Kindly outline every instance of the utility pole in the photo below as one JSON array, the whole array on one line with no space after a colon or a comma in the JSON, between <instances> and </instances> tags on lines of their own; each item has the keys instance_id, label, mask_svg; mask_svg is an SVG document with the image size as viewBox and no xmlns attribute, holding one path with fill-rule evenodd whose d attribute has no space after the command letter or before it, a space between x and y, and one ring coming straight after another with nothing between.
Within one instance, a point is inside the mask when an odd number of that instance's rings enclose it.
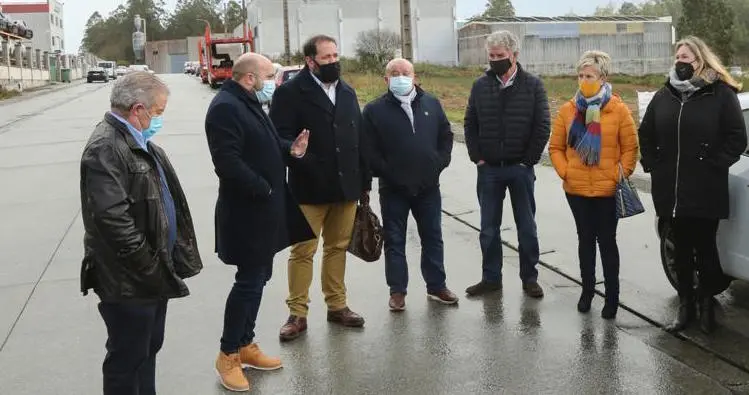
<instances>
[{"instance_id":1,"label":"utility pole","mask_svg":"<svg viewBox=\"0 0 749 395\"><path fill-rule=\"evenodd\" d=\"M289 29L288 0L282 0L283 11L284 27L284 48L285 53L284 55L287 66L291 61L290 46Z\"/></svg>"},{"instance_id":2,"label":"utility pole","mask_svg":"<svg viewBox=\"0 0 749 395\"><path fill-rule=\"evenodd\" d=\"M402 53L402 57L410 61L413 61L413 47L412 38L411 15L411 11L410 0L400 0L401 26Z\"/></svg>"},{"instance_id":3,"label":"utility pole","mask_svg":"<svg viewBox=\"0 0 749 395\"><path fill-rule=\"evenodd\" d=\"M225 36L228 32L228 1L226 2L224 2L224 30Z\"/></svg>"},{"instance_id":4,"label":"utility pole","mask_svg":"<svg viewBox=\"0 0 749 395\"><path fill-rule=\"evenodd\" d=\"M246 0L242 0L242 14L243 38L246 38L248 33L247 31L248 17L247 13ZM243 43L243 51L244 53L248 52L247 43Z\"/></svg>"}]
</instances>

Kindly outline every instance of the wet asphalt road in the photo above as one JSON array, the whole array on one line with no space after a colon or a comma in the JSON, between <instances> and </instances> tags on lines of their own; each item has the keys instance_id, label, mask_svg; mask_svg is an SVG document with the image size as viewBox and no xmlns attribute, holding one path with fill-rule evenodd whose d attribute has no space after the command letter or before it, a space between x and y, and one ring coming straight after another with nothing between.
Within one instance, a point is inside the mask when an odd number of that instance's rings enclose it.
<instances>
[{"instance_id":1,"label":"wet asphalt road","mask_svg":"<svg viewBox=\"0 0 749 395\"><path fill-rule=\"evenodd\" d=\"M277 256L274 276L265 292L256 338L267 352L282 356L286 368L276 372L250 372L255 393L272 394L696 394L749 393L747 285L736 283L721 299L721 328L712 338L690 331L675 337L658 328L673 316L674 293L660 270L651 216L643 215L621 224L619 235L622 258L622 308L615 323L599 319L602 298L596 297L592 314L582 316L574 310L579 291L574 228L553 169L537 167L538 222L544 263L539 279L548 294L541 302L523 296L518 278L517 253L506 247L504 292L475 299L464 298L463 290L480 277L474 171L461 144L456 144L452 165L443 176L443 219L448 285L462 297L457 308L428 303L418 267L418 237L411 222L408 243L411 278L406 313L389 313L383 263L364 263L350 256L347 278L351 307L368 319L363 330L344 329L325 323L325 308L317 279L314 283L308 334L290 344L279 344L276 333L288 314L285 307L287 251ZM100 394L100 364L104 354L105 329L96 309L96 296L81 297L77 287L83 230L79 214L78 161L86 138L107 109L109 86L85 84L0 106L0 218L0 394ZM179 174L192 209L206 269L189 283L193 295L170 303L165 344L158 363L159 394L223 394L211 369L217 352L224 302L234 273L213 255L213 213L217 184L203 134L203 117L213 92L196 79L182 75L166 75L172 95L165 117L165 130L155 140L167 150ZM513 245L516 238L510 210L505 210L505 239Z\"/></svg>"}]
</instances>

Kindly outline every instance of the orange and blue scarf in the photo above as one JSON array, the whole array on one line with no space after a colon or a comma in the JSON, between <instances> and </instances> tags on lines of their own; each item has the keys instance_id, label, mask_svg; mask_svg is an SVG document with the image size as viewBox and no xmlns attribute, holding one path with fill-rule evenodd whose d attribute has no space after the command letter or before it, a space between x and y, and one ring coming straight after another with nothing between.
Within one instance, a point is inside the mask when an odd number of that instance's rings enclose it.
<instances>
[{"instance_id":1,"label":"orange and blue scarf","mask_svg":"<svg viewBox=\"0 0 749 395\"><path fill-rule=\"evenodd\" d=\"M568 135L568 145L575 150L585 165L590 166L595 166L599 163L601 147L601 109L608 103L611 98L612 93L611 84L605 83L596 95L587 99L578 91L575 97L576 109L577 109L575 118L572 123Z\"/></svg>"}]
</instances>

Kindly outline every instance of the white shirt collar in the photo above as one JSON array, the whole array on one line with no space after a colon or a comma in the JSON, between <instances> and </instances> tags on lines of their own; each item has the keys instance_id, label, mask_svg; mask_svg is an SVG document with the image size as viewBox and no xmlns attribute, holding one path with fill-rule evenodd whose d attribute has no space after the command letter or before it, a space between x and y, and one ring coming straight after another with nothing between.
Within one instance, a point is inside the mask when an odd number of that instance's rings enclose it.
<instances>
[{"instance_id":1,"label":"white shirt collar","mask_svg":"<svg viewBox=\"0 0 749 395\"><path fill-rule=\"evenodd\" d=\"M507 81L508 82L503 82L501 76L497 76L497 78L503 88L506 88L512 85L514 85L513 84L518 72L518 69L517 64L513 73Z\"/></svg>"},{"instance_id":2,"label":"white shirt collar","mask_svg":"<svg viewBox=\"0 0 749 395\"><path fill-rule=\"evenodd\" d=\"M323 83L310 69L310 73L313 78L317 84L325 90L326 90L330 89L325 85L327 84ZM338 81L337 79L336 81L331 84L331 87L337 87Z\"/></svg>"}]
</instances>

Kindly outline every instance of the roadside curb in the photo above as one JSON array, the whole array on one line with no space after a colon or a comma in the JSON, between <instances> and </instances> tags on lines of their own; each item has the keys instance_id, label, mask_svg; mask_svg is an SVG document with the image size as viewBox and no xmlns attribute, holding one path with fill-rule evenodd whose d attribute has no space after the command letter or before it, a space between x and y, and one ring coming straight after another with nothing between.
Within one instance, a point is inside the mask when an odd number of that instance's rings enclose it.
<instances>
[{"instance_id":1,"label":"roadside curb","mask_svg":"<svg viewBox=\"0 0 749 395\"><path fill-rule=\"evenodd\" d=\"M0 101L0 106L16 103L20 102L51 93L56 92L78 86L84 84L86 80L83 78L71 81L70 83L57 82L27 90L23 92L18 96Z\"/></svg>"},{"instance_id":2,"label":"roadside curb","mask_svg":"<svg viewBox=\"0 0 749 395\"><path fill-rule=\"evenodd\" d=\"M649 174L642 172L639 164L636 171L630 178L631 183L636 187L639 192L651 193L651 179ZM455 123L451 123L452 132L453 132L454 141L465 144L465 139L463 126ZM539 165L550 167L552 166L547 150L543 151Z\"/></svg>"}]
</instances>

